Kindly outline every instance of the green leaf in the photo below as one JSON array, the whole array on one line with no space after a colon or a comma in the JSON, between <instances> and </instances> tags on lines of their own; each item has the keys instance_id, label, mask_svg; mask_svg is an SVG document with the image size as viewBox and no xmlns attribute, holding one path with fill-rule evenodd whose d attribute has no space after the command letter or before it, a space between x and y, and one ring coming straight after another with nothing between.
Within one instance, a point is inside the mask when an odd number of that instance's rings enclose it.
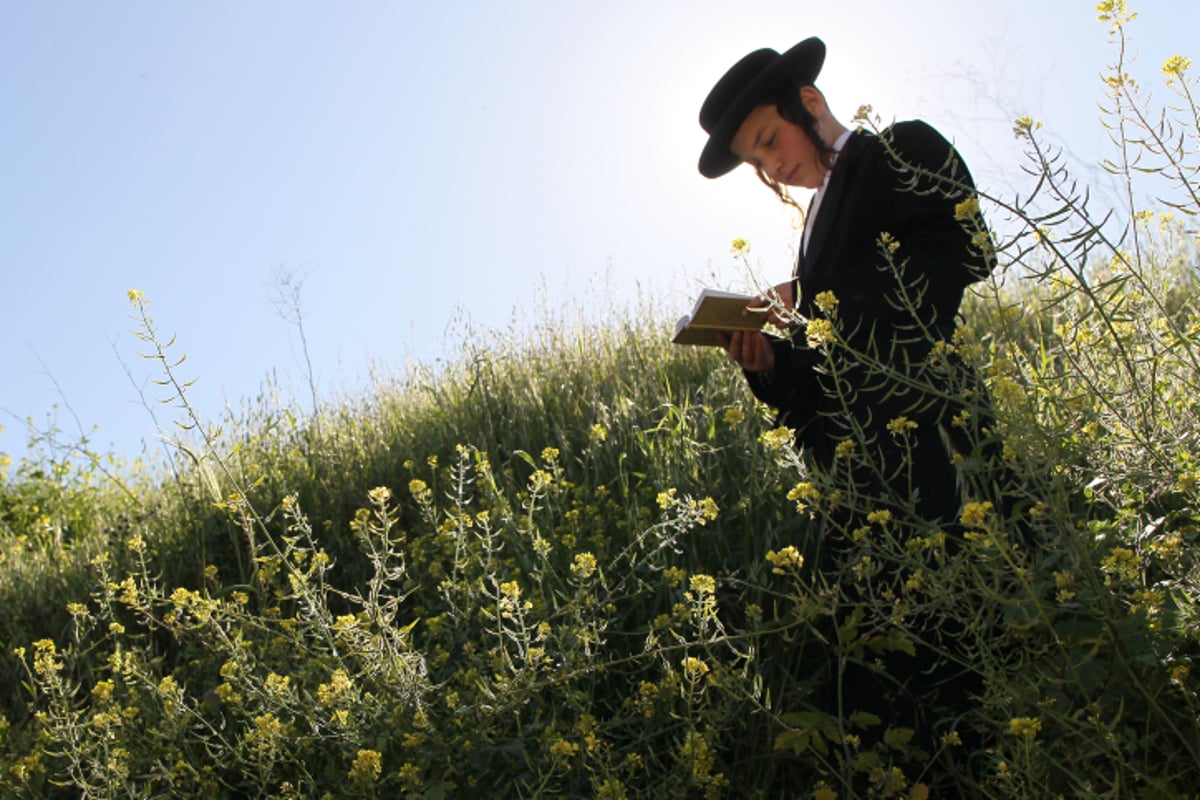
<instances>
[{"instance_id":1,"label":"green leaf","mask_svg":"<svg viewBox=\"0 0 1200 800\"><path fill-rule=\"evenodd\" d=\"M914 729L903 727L889 727L885 732L883 738L884 744L890 748L896 750L901 750L905 749L912 739L915 733Z\"/></svg>"},{"instance_id":2,"label":"green leaf","mask_svg":"<svg viewBox=\"0 0 1200 800\"><path fill-rule=\"evenodd\" d=\"M862 729L873 727L880 725L882 721L880 717L869 712L861 711L851 713L848 720L851 726Z\"/></svg>"},{"instance_id":3,"label":"green leaf","mask_svg":"<svg viewBox=\"0 0 1200 800\"><path fill-rule=\"evenodd\" d=\"M778 734L773 745L775 750L790 750L795 754L801 754L807 750L812 742L812 735L810 730L789 730Z\"/></svg>"},{"instance_id":4,"label":"green leaf","mask_svg":"<svg viewBox=\"0 0 1200 800\"><path fill-rule=\"evenodd\" d=\"M447 797L448 793L456 789L456 785L452 782L443 782L429 785L421 796L427 800L443 800Z\"/></svg>"}]
</instances>

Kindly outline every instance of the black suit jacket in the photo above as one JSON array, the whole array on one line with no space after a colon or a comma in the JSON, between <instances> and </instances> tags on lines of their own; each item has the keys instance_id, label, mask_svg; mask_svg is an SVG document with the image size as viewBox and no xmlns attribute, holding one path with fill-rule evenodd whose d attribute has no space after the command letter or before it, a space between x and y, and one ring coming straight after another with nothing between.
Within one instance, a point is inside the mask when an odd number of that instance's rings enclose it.
<instances>
[{"instance_id":1,"label":"black suit jacket","mask_svg":"<svg viewBox=\"0 0 1200 800\"><path fill-rule=\"evenodd\" d=\"M757 397L779 410L777 424L795 427L798 440L818 463L830 464L834 446L846 437L889 439L883 430L889 421L903 415L932 431L946 412L946 404L913 387L907 377L916 378L935 340L951 337L965 286L986 276L994 264L988 240L978 240L978 217L969 215L965 225L959 204L975 195L971 176L952 145L934 129L921 121L900 122L877 134L854 131L839 154L806 247L795 270L797 309L808 320L825 316L813 302L822 292L831 292L839 301L833 319L846 345L828 351L809 349L804 328L797 329L791 338L774 342L776 365L774 372L746 374ZM871 360L888 365L892 374L866 365ZM883 236L898 244L889 252Z\"/></svg>"}]
</instances>

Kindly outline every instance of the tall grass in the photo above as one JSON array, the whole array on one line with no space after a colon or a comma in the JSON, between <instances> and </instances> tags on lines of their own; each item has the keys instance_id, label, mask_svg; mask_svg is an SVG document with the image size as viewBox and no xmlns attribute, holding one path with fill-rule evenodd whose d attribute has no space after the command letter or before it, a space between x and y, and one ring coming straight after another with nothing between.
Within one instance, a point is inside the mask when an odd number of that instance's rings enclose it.
<instances>
[{"instance_id":1,"label":"tall grass","mask_svg":"<svg viewBox=\"0 0 1200 800\"><path fill-rule=\"evenodd\" d=\"M142 296L131 295L143 339L194 430L186 445L161 465L122 467L42 436L0 486L0 670L0 790L15 797L819 797L1193 797L1200 782L1200 576L1196 556L1200 446L1196 385L1200 316L1196 303L1196 110L1185 60L1171 59L1163 69L1179 106L1160 117L1125 76L1120 59L1128 10L1102 3L1120 54L1109 79L1118 176L1167 182L1159 207L1143 209L1131 200L1102 225L1029 120L1018 120L1036 184L1028 197L983 199L985 215L1012 220L1012 238L994 241L1004 269L972 297L952 354L976 364L996 405L993 437L1021 489L1014 504L995 503L969 457L962 462L967 501L956 531L904 529L879 498L836 498L749 397L741 378L718 352L669 346L664 323L643 308L594 324L571 324L555 313L526 334L468 336L455 363L308 413L262 398L215 431L189 409L186 383ZM831 711L823 681L852 665L888 665L919 646L972 676L973 693L922 730L893 725L870 712L874 700L842 688ZM840 503L877 503L862 529L837 531Z\"/></svg>"},{"instance_id":2,"label":"tall grass","mask_svg":"<svg viewBox=\"0 0 1200 800\"><path fill-rule=\"evenodd\" d=\"M490 722L455 723L475 737L514 737L511 720L492 705L555 706L560 690L582 702L579 685L608 679L595 657L639 671L650 620L672 611L679 583L698 570L732 575L799 524L779 491L757 498L743 491L748 476L779 475L774 459L755 442L766 421L746 401L738 381L712 352L672 349L661 327L635 315L619 327L537 330L525 340L470 345L460 361L435 378L418 373L399 386L383 385L367 398L326 411L317 436L306 418L265 404L179 467L176 478L130 502L127 528L104 527L63 546L22 554L20 565L75 552L73 586L49 593L58 622L34 631L33 614L12 641L26 643L35 708L47 702L57 715L29 728L21 708L32 698L14 689L6 698L9 718L22 721L9 738L32 748L7 774L12 786L52 794L54 768L94 792L241 792L245 776L227 777L227 740L206 741L227 723L201 719L242 709L260 723L280 710L251 713L249 695L224 679L234 661L251 658L244 680L265 669L298 691L318 694L331 676L391 680L397 660L421 666L403 677L415 712L431 716L454 691ZM504 780L517 787L538 780L536 767L516 767L517 743L481 743L480 764L465 773L451 763L422 765L426 779L448 771L443 782L499 779L487 771L503 764ZM515 595L543 591L542 619L513 633L485 620ZM198 742L167 745L158 726L160 683L182 690L178 735ZM522 697L488 684L511 655L488 647L511 634L521 657ZM339 784L350 749L322 768L308 751L293 787ZM392 716L369 723L378 730L319 734L301 749L326 741L357 745L416 734L383 733L397 721ZM33 743L49 733L89 752L56 759ZM97 686L105 704L122 693L127 725L95 712ZM538 648L520 637L545 637L543 623L562 628L563 649ZM190 764L191 784L175 785L162 747ZM26 460L12 488L38 486L39 472ZM81 717L72 700L82 690L92 697L93 712ZM74 642L62 652L27 646L33 640ZM456 738L430 751L448 760L463 744ZM621 621L615 642L601 648L611 614ZM357 701L393 696L396 688L380 686ZM143 299L137 298L149 339L155 334ZM14 558L4 588L19 589ZM423 640L433 649L414 654L412 642ZM129 757L128 765L112 760L113 747ZM602 577L604 592L583 586ZM10 608L30 603L14 592ZM530 662L530 650L554 653ZM81 685L58 685L64 673Z\"/></svg>"}]
</instances>

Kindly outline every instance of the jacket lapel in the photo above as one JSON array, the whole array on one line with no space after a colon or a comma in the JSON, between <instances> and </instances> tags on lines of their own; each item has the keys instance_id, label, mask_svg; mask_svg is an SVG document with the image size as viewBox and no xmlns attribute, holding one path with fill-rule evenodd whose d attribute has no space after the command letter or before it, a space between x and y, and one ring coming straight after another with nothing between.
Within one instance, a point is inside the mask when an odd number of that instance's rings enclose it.
<instances>
[{"instance_id":1,"label":"jacket lapel","mask_svg":"<svg viewBox=\"0 0 1200 800\"><path fill-rule=\"evenodd\" d=\"M835 167L824 195L816 218L811 221L814 227L809 237L808 247L803 250L801 261L801 277L809 276L818 260L835 218L846 188L848 169ZM867 134L860 130L856 130L850 136L838 156L839 166L845 167L845 161L852 159L857 151L865 144Z\"/></svg>"}]
</instances>

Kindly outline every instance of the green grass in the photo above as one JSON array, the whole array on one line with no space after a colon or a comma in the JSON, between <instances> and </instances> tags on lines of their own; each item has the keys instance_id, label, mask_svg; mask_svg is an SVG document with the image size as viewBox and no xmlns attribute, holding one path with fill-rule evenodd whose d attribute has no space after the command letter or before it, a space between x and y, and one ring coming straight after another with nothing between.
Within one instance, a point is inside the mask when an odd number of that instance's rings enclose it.
<instances>
[{"instance_id":1,"label":"green grass","mask_svg":"<svg viewBox=\"0 0 1200 800\"><path fill-rule=\"evenodd\" d=\"M814 662L904 644L906 616L888 602L857 616L827 594L837 575L819 575L793 555L812 551L816 526L787 496L803 473L721 354L667 345L665 327L628 320L604 327L535 332L526 340L480 343L438 377L420 375L323 413L319 426L290 409L249 409L197 460L180 460L158 480L106 481L78 461L29 456L3 488L6 673L3 785L17 796L223 796L454 796L493 786L505 796L773 796L780 791L842 791L867 780L885 794L911 791L929 757L907 748L901 731L857 752L846 744L876 733L850 703L840 725L811 711L806 678ZM1034 389L998 394L1010 447L1023 454L1042 504L1035 515L1056 546L1038 563L999 543L1013 521L991 518L977 524L994 537L960 559L930 561L884 531L863 541L849 572L870 555L910 581L922 570L924 584L906 598L960 628L983 616L1004 618L1003 634L966 647L987 683L973 712L994 750L953 774L978 796L1040 796L1040 787L1178 797L1196 776L1195 579L1195 486L1147 455L1136 486L1125 482L1136 459L1106 460L1135 447L1116 428L1083 429L1100 412L1061 391L1061 381L1100 379L1064 364L1050 381L1000 357L997 343L976 346L995 378L1027 381ZM974 329L994 331L1017 320L983 295L971 302ZM1057 318L1062 305L1034 286L1022 300L1023 319ZM1033 353L1054 340L1039 325L1026 325L1003 352ZM1177 416L1170 446L1195 440ZM1169 515L1149 520L1170 495Z\"/></svg>"},{"instance_id":2,"label":"green grass","mask_svg":"<svg viewBox=\"0 0 1200 800\"><path fill-rule=\"evenodd\" d=\"M43 434L0 483L0 795L19 797L667 797L1194 797L1200 782L1200 497L1200 340L1194 219L1194 152L1165 146L1132 165L1133 126L1147 101L1117 81L1112 101L1128 147L1114 169L1131 180L1163 179L1173 206L1117 209L1130 226L1112 239L1041 147L1034 124L1020 124L1041 188L1026 201L987 198L985 212L1019 221L1013 238L995 242L1005 269L969 299L956 353L977 364L997 407L995 431L1022 492L1002 509L968 457L961 534L902 524L902 511L880 498L833 496L837 485L809 472L720 352L670 346L665 325L643 309L610 314L603 325L570 322L553 313L529 332L468 337L456 362L308 413L260 399L216 429L196 418L143 298L131 296L145 343L193 428L187 444L155 464L117 464ZM916 731L865 714L874 699L846 691L832 712L818 683L826 669L893 660L916 646L938 653L940 667L968 666L976 692ZM876 510L859 529L839 529L845 503ZM1167 85L1194 111L1184 70ZM1176 124L1195 141L1195 115Z\"/></svg>"}]
</instances>

